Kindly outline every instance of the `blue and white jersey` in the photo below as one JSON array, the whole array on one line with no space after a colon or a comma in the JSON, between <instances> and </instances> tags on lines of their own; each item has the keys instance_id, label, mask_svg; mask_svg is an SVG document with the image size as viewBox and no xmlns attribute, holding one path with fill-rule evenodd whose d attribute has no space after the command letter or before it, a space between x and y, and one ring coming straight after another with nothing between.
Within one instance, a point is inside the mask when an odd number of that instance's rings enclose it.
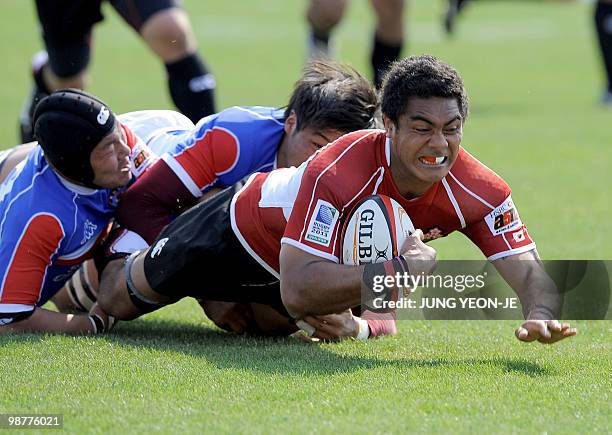
<instances>
[{"instance_id":1,"label":"blue and white jersey","mask_svg":"<svg viewBox=\"0 0 612 435\"><path fill-rule=\"evenodd\" d=\"M55 294L78 268L81 263L92 255L92 250L103 237L116 209L118 193L126 189L91 189L73 183L58 175L46 162L42 148L36 146L24 161L18 164L0 187L0 316L0 325L3 317L10 321L9 313L29 312L36 306L41 306ZM140 176L157 158L145 142L155 143L156 151L160 154L176 147L176 132L190 131L195 127L185 116L169 111L144 111L120 115L118 119L132 151L130 157L133 180Z\"/></svg>"},{"instance_id":2,"label":"blue and white jersey","mask_svg":"<svg viewBox=\"0 0 612 435\"><path fill-rule=\"evenodd\" d=\"M212 187L232 185L253 172L267 172L276 168L277 153L284 134L284 111L276 108L256 106L242 107L235 106L200 120L193 131L180 135L175 148L161 157L196 198L204 192Z\"/></svg>"}]
</instances>

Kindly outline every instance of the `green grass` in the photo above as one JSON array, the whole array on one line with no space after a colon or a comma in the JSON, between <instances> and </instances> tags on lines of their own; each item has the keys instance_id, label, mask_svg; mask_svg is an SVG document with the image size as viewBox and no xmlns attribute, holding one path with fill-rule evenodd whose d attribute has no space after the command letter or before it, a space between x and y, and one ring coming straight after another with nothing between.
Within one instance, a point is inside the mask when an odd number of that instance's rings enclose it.
<instances>
[{"instance_id":1,"label":"green grass","mask_svg":"<svg viewBox=\"0 0 612 435\"><path fill-rule=\"evenodd\" d=\"M307 346L290 340L268 340L228 336L215 330L190 300L131 323L122 323L107 337L0 336L0 412L56 412L65 414L65 429L77 433L126 431L259 433L278 432L490 432L567 433L610 432L612 325L607 322L578 322L579 336L554 346L524 345L513 339L514 322L399 322L400 335L375 341ZM581 3L476 1L461 20L456 38L446 39L441 31L439 2L417 0L410 2L407 54L430 52L457 66L465 79L471 99L471 115L466 126L464 145L511 184L515 201L544 258L612 259L610 193L612 175L610 169L612 112L596 105L603 82L593 35L591 6ZM306 3L280 0L257 2L247 0L191 2L186 2L203 53L217 76L219 108L235 104L284 105L304 60L305 24L302 15ZM170 108L161 66L107 4L107 20L96 28L90 89L106 100L118 112L147 108ZM32 1L3 0L0 52L3 62L0 92L0 149L16 144L16 118L29 85L28 59L41 45L36 28ZM372 18L366 3L355 1L338 33L338 58L368 72L367 56ZM481 259L481 254L458 234L434 244L441 258Z\"/></svg>"},{"instance_id":2,"label":"green grass","mask_svg":"<svg viewBox=\"0 0 612 435\"><path fill-rule=\"evenodd\" d=\"M125 428L131 431L205 431L210 433L327 432L478 432L581 433L609 431L610 375L610 325L603 322L580 322L581 335L573 340L550 347L523 345L513 338L511 322L402 322L400 336L369 342L348 342L339 344L309 345L291 341L234 337L203 327L187 302L179 307L188 313L187 318L167 320L167 311L121 326L104 338L72 338L52 336L2 338L2 411L16 411L64 413L65 429L76 432L87 431L105 433Z\"/></svg>"}]
</instances>

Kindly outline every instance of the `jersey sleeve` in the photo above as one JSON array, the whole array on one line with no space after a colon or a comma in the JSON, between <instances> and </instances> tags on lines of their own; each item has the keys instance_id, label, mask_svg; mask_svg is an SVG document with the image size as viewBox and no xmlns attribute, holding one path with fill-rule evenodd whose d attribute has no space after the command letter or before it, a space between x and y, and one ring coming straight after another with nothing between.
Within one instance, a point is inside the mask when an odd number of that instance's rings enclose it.
<instances>
[{"instance_id":1,"label":"jersey sleeve","mask_svg":"<svg viewBox=\"0 0 612 435\"><path fill-rule=\"evenodd\" d=\"M65 234L62 225L56 216L44 213L40 213L33 216L23 227L21 233L7 241L3 241L3 248L0 254L0 271L3 285L0 289L0 313L4 314L21 311L33 310L40 297L47 269L51 265L54 254L58 251Z\"/></svg>"},{"instance_id":2,"label":"jersey sleeve","mask_svg":"<svg viewBox=\"0 0 612 435\"><path fill-rule=\"evenodd\" d=\"M197 125L193 135L179 144L173 152L166 153L162 158L194 196L201 196L203 192L215 185L230 186L253 172L272 169L274 157L282 135L283 124L271 115L263 115L244 108L229 108L215 116L206 118Z\"/></svg>"},{"instance_id":3,"label":"jersey sleeve","mask_svg":"<svg viewBox=\"0 0 612 435\"><path fill-rule=\"evenodd\" d=\"M237 140L231 131L216 127L205 131L203 135L195 140L195 144L174 157L167 154L162 158L181 180L194 196L199 196L216 182L219 174L231 169L236 163L239 157L239 146Z\"/></svg>"},{"instance_id":4,"label":"jersey sleeve","mask_svg":"<svg viewBox=\"0 0 612 435\"><path fill-rule=\"evenodd\" d=\"M339 259L336 244L340 223L340 213L343 207L342 198L331 188L326 180L317 179L316 172L306 169L290 216L281 243L289 244L309 253L338 263Z\"/></svg>"},{"instance_id":5,"label":"jersey sleeve","mask_svg":"<svg viewBox=\"0 0 612 435\"><path fill-rule=\"evenodd\" d=\"M366 153L364 158L363 149L374 149L370 140L366 140L372 133L363 132L339 138L336 146L328 147L308 161L281 243L290 244L309 253L339 263L340 228L344 216L357 201L373 192L378 181L382 179L383 171L374 164L369 164L374 160ZM354 147L352 147L360 142L364 145Z\"/></svg>"},{"instance_id":6,"label":"jersey sleeve","mask_svg":"<svg viewBox=\"0 0 612 435\"><path fill-rule=\"evenodd\" d=\"M173 216L196 203L197 197L192 194L163 160L159 160L126 191L120 195L117 211L117 220L123 227L135 232L145 239L148 243L152 242L163 228L170 222Z\"/></svg>"},{"instance_id":7,"label":"jersey sleeve","mask_svg":"<svg viewBox=\"0 0 612 435\"><path fill-rule=\"evenodd\" d=\"M131 131L149 147L154 154L160 156L165 152L172 149L176 142L177 136L185 132L194 130L194 124L185 116L181 113L169 110L142 110L118 115L118 120L123 124L129 127Z\"/></svg>"},{"instance_id":8,"label":"jersey sleeve","mask_svg":"<svg viewBox=\"0 0 612 435\"><path fill-rule=\"evenodd\" d=\"M529 251L536 247L528 232L526 225L521 220L519 214L510 194L509 193L505 200L480 219L473 222L462 231L483 253L490 261Z\"/></svg>"}]
</instances>

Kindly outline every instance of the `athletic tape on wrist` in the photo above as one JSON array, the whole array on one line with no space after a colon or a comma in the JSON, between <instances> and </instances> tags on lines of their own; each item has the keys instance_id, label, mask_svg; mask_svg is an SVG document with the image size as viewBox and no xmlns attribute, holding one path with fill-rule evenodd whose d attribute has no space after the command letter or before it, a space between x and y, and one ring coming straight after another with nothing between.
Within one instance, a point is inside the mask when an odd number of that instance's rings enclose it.
<instances>
[{"instance_id":1,"label":"athletic tape on wrist","mask_svg":"<svg viewBox=\"0 0 612 435\"><path fill-rule=\"evenodd\" d=\"M93 332L94 334L98 334L104 332L106 332L106 328L104 320L98 315L97 314L93 314L88 316L94 328Z\"/></svg>"},{"instance_id":2,"label":"athletic tape on wrist","mask_svg":"<svg viewBox=\"0 0 612 435\"><path fill-rule=\"evenodd\" d=\"M312 326L306 322L302 320L297 320L295 323L298 327L308 335L308 337L312 337L316 331L316 329Z\"/></svg>"},{"instance_id":3,"label":"athletic tape on wrist","mask_svg":"<svg viewBox=\"0 0 612 435\"><path fill-rule=\"evenodd\" d=\"M390 260L379 263L365 264L364 271L362 277L362 281L366 288L370 290L374 296L374 280L376 276L394 276L398 273L403 275L409 273L408 265L404 257L401 255Z\"/></svg>"},{"instance_id":4,"label":"athletic tape on wrist","mask_svg":"<svg viewBox=\"0 0 612 435\"><path fill-rule=\"evenodd\" d=\"M355 319L357 323L359 330L357 336L354 338L357 340L365 340L369 338L370 334L370 329L367 320L360 318L356 317Z\"/></svg>"}]
</instances>

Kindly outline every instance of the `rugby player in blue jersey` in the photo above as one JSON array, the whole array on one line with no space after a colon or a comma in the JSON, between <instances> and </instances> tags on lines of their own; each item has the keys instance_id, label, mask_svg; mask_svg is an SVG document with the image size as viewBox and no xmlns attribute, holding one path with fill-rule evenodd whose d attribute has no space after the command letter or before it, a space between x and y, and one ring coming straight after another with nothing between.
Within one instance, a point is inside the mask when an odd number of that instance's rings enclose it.
<instances>
[{"instance_id":1,"label":"rugby player in blue jersey","mask_svg":"<svg viewBox=\"0 0 612 435\"><path fill-rule=\"evenodd\" d=\"M41 308L64 284L86 259L90 258L106 234L109 223L114 216L119 193L155 161L155 156L142 138L146 136L149 141L174 129L186 129L194 125L185 117L175 112L155 111L147 114L148 129L142 126L142 117L138 112L117 118L106 104L92 95L76 90L65 90L52 94L41 101L35 112L35 132L38 142L0 186L0 331L39 331L81 333L97 333L108 329L113 321L95 305L88 316L59 313ZM157 113L169 114L155 117Z\"/></svg>"}]
</instances>

